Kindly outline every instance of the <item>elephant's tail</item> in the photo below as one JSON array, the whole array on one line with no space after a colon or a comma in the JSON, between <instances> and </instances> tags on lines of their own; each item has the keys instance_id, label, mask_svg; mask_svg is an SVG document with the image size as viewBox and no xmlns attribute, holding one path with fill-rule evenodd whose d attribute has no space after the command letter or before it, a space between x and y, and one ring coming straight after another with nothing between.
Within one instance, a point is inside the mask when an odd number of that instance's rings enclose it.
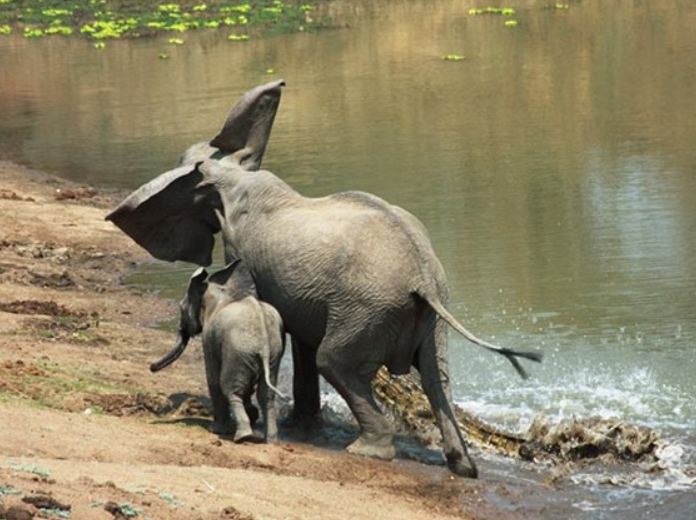
<instances>
[{"instance_id":1,"label":"elephant's tail","mask_svg":"<svg viewBox=\"0 0 696 520\"><path fill-rule=\"evenodd\" d=\"M270 340L269 325L266 319L265 313L259 302L254 298L261 321L263 344L261 352L261 355L265 382L268 388L275 393L282 399L287 400L287 396L284 394L271 383L270 378Z\"/></svg>"},{"instance_id":2,"label":"elephant's tail","mask_svg":"<svg viewBox=\"0 0 696 520\"><path fill-rule=\"evenodd\" d=\"M520 357L541 363L543 356L541 353L524 351L518 351L498 346L485 341L477 337L457 321L444 306L437 297L433 297L427 294L424 294L419 291L417 294L426 301L437 314L441 318L468 340L487 349L507 357L523 379L527 378L528 374L520 364L516 357Z\"/></svg>"}]
</instances>

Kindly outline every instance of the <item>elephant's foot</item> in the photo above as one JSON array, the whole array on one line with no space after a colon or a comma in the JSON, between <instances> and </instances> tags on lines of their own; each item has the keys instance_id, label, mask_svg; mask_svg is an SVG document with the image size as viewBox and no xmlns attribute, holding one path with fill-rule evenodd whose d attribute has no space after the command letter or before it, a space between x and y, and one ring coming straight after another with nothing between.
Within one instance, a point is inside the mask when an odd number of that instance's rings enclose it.
<instances>
[{"instance_id":1,"label":"elephant's foot","mask_svg":"<svg viewBox=\"0 0 696 520\"><path fill-rule=\"evenodd\" d=\"M296 429L306 431L316 430L322 426L321 414L313 414L309 415L295 411L282 421L282 426L286 429Z\"/></svg>"},{"instance_id":2,"label":"elephant's foot","mask_svg":"<svg viewBox=\"0 0 696 520\"><path fill-rule=\"evenodd\" d=\"M446 454L447 463L450 470L457 475L468 478L478 478L478 470L473 460L469 457L467 453L461 454L457 453Z\"/></svg>"},{"instance_id":3,"label":"elephant's foot","mask_svg":"<svg viewBox=\"0 0 696 520\"><path fill-rule=\"evenodd\" d=\"M264 438L256 434L252 430L247 433L235 434L233 441L236 443L264 443Z\"/></svg>"},{"instance_id":4,"label":"elephant's foot","mask_svg":"<svg viewBox=\"0 0 696 520\"><path fill-rule=\"evenodd\" d=\"M248 427L238 427L235 432L233 440L237 443L254 440L254 433L252 429Z\"/></svg>"},{"instance_id":5,"label":"elephant's foot","mask_svg":"<svg viewBox=\"0 0 696 520\"><path fill-rule=\"evenodd\" d=\"M225 435L230 434L234 432L234 428L231 422L214 421L210 426L209 429L212 433L219 435Z\"/></svg>"},{"instance_id":6,"label":"elephant's foot","mask_svg":"<svg viewBox=\"0 0 696 520\"><path fill-rule=\"evenodd\" d=\"M393 434L373 435L363 434L346 448L349 453L387 460L394 459L396 452L393 442Z\"/></svg>"}]
</instances>

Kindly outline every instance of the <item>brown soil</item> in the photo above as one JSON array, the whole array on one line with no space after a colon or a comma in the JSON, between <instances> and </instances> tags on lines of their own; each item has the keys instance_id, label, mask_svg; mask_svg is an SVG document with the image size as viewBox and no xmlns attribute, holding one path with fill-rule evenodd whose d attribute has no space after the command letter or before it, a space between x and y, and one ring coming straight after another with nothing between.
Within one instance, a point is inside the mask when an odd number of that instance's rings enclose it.
<instances>
[{"instance_id":1,"label":"brown soil","mask_svg":"<svg viewBox=\"0 0 696 520\"><path fill-rule=\"evenodd\" d=\"M406 461L387 463L315 447L307 443L237 444L206 431L209 420L201 352L193 347L171 370L153 376L148 364L172 347L172 334L154 328L155 323L176 316L176 303L122 286L121 279L140 262L149 261L148 255L103 218L123 194L107 194L0 161L0 381L0 518L29 518L34 514L50 518L104 519L132 517L166 519L224 518L231 519L268 518L511 518L512 514L498 510L483 498L488 483L455 478L444 469Z\"/></svg>"}]
</instances>

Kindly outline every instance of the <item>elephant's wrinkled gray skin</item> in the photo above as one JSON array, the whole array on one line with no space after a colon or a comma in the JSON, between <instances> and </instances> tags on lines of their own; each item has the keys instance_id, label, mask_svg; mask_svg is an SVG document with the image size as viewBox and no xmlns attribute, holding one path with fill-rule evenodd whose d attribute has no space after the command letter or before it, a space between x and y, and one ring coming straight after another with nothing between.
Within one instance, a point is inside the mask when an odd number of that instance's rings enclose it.
<instances>
[{"instance_id":1,"label":"elephant's wrinkled gray skin","mask_svg":"<svg viewBox=\"0 0 696 520\"><path fill-rule=\"evenodd\" d=\"M108 218L157 258L209 263L214 235L220 228L214 211L224 211L226 223L223 239L226 254L241 257L253 275L260 298L277 308L293 341L295 414L309 417L319 411L318 374L322 374L344 398L361 426L361 436L348 447L350 452L390 459L394 456L392 428L381 413L373 397L370 382L382 363L394 374L404 374L413 366L421 372L423 385L443 435L444 453L452 472L474 478L478 472L454 419L447 354L447 324L453 327L471 341L506 356L524 377L524 372L515 355L538 361L541 355L500 348L480 340L459 324L445 308L448 293L445 273L434 252L424 226L410 213L368 193L346 192L319 198L305 198L269 171L249 171L227 150L214 157L168 171L132 193ZM265 143L245 141L240 134L235 146L260 157L257 148ZM254 89L263 96L280 97L280 83ZM201 158L196 147L185 154L184 161Z\"/></svg>"},{"instance_id":2,"label":"elephant's wrinkled gray skin","mask_svg":"<svg viewBox=\"0 0 696 520\"><path fill-rule=\"evenodd\" d=\"M150 367L154 373L173 363L182 354L190 338L202 332L202 338L207 380L214 413L214 422L211 429L214 433L231 433L230 410L234 414L237 425L234 436L236 443L253 437L252 426L257 413L250 400L254 390L258 388L257 395L264 417L266 441L274 443L277 439L277 417L274 393L282 394L275 388L280 360L284 351L284 333L281 319L277 311L267 303L258 301L251 275L240 261L235 261L222 270L215 272L207 279L206 269L199 268L190 279L186 295L180 303L179 337L175 348Z\"/></svg>"}]
</instances>

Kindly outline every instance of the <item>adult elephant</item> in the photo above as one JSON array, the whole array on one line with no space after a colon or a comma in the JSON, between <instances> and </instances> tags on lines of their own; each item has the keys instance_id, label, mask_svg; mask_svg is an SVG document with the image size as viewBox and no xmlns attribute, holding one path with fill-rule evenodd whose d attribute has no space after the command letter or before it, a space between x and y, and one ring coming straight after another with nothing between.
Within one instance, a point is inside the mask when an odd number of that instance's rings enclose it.
<instances>
[{"instance_id":1,"label":"adult elephant","mask_svg":"<svg viewBox=\"0 0 696 520\"><path fill-rule=\"evenodd\" d=\"M406 374L413 365L420 373L425 391L442 432L445 458L453 473L474 478L478 472L454 419L447 354L447 327L448 323L472 342L506 356L524 377L524 372L515 355L538 361L541 355L502 348L480 340L458 323L445 307L448 289L444 271L434 252L424 226L410 213L373 195L359 192L345 192L318 198L305 198L269 171L255 171L260 164L280 98L282 81L253 88L233 109L221 133L210 142L192 146L182 157L182 166L165 173L135 191L107 217L157 258L209 265L215 234L224 226L223 241L227 258L237 256L245 262L256 282L259 297L276 307L293 339L295 412L308 417L319 411L319 373L342 395L360 425L361 435L347 448L350 452L387 459L394 457L393 431L372 396L371 381L382 364L395 374ZM223 225L218 221L216 210L224 215Z\"/></svg>"}]
</instances>

